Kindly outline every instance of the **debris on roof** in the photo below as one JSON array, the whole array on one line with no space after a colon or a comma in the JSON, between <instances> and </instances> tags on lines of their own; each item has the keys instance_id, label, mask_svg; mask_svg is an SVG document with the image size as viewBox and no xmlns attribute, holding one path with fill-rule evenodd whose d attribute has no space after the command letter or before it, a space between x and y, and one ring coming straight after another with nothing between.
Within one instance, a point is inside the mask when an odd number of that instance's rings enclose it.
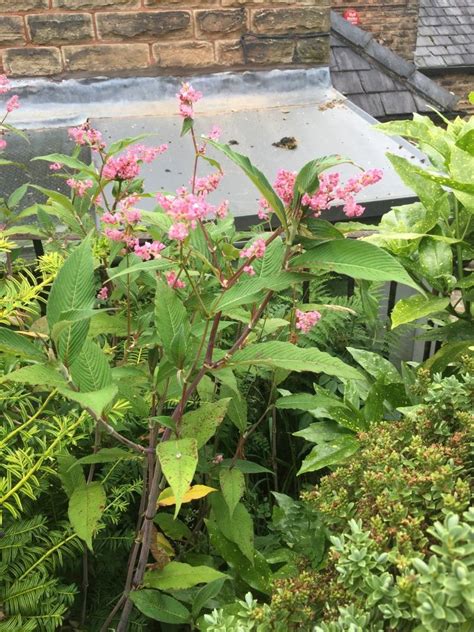
<instances>
[{"instance_id":1,"label":"debris on roof","mask_svg":"<svg viewBox=\"0 0 474 632\"><path fill-rule=\"evenodd\" d=\"M447 68L455 66L474 66L474 4L472 0L420 0L418 28L415 56L416 65L420 68Z\"/></svg>"},{"instance_id":2,"label":"debris on roof","mask_svg":"<svg viewBox=\"0 0 474 632\"><path fill-rule=\"evenodd\" d=\"M435 82L416 70L415 66L376 41L371 34L350 23L335 12L332 12L331 55L330 69L333 84L336 89L347 96L351 101L376 118L383 119L402 117L411 115L413 111L424 112L431 111L433 107L445 112L455 110L458 98ZM431 0L442 2L447 0Z\"/></svg>"}]
</instances>

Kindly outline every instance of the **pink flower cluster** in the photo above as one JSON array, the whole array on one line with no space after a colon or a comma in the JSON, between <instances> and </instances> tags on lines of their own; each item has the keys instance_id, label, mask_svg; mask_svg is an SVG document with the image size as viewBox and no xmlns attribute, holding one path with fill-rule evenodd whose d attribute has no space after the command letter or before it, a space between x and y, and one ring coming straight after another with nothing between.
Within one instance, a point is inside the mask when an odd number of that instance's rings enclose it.
<instances>
[{"instance_id":1,"label":"pink flower cluster","mask_svg":"<svg viewBox=\"0 0 474 632\"><path fill-rule=\"evenodd\" d=\"M86 122L82 125L74 128L69 128L68 133L69 137L78 145L88 145L92 150L99 151L103 150L105 148L105 144L103 141L101 132L92 128L88 122Z\"/></svg>"},{"instance_id":2,"label":"pink flower cluster","mask_svg":"<svg viewBox=\"0 0 474 632\"><path fill-rule=\"evenodd\" d=\"M247 248L242 249L240 252L240 257L243 258L254 259L252 258L259 259L264 256L266 249L266 244L264 239L258 238ZM251 276L255 276L255 271L253 266L248 263L243 267L243 271Z\"/></svg>"},{"instance_id":3,"label":"pink flower cluster","mask_svg":"<svg viewBox=\"0 0 474 632\"><path fill-rule=\"evenodd\" d=\"M7 114L5 117L14 110L19 108L20 104L18 95L13 95L8 100L6 104L6 110ZM9 80L6 75L2 74L0 76L0 95L8 93L11 89L11 84ZM7 146L7 142L0 136L0 151L5 150Z\"/></svg>"},{"instance_id":4,"label":"pink flower cluster","mask_svg":"<svg viewBox=\"0 0 474 632\"><path fill-rule=\"evenodd\" d=\"M278 171L277 176L275 180L274 185L275 190L279 196L286 205L290 205L293 199L294 195L294 186L297 174L296 172L287 171L282 169Z\"/></svg>"},{"instance_id":5,"label":"pink flower cluster","mask_svg":"<svg viewBox=\"0 0 474 632\"><path fill-rule=\"evenodd\" d=\"M171 288L176 289L182 289L186 287L186 283L178 278L178 276L176 272L172 271L165 273L165 278L166 276L167 283Z\"/></svg>"},{"instance_id":6,"label":"pink flower cluster","mask_svg":"<svg viewBox=\"0 0 474 632\"><path fill-rule=\"evenodd\" d=\"M317 311L312 311L304 312L300 310L296 310L296 329L300 330L303 333L307 333L317 324L321 317L321 314Z\"/></svg>"},{"instance_id":7,"label":"pink flower cluster","mask_svg":"<svg viewBox=\"0 0 474 632\"><path fill-rule=\"evenodd\" d=\"M310 208L316 217L320 215L322 211L327 209L336 202L343 203L343 211L347 217L352 218L361 216L365 209L355 201L355 196L364 188L378 182L383 176L383 172L379 169L371 169L358 176L349 179L345 185L340 184L340 173L321 174L320 178L319 187L316 193L311 196L307 195L303 196L302 204Z\"/></svg>"},{"instance_id":8,"label":"pink flower cluster","mask_svg":"<svg viewBox=\"0 0 474 632\"><path fill-rule=\"evenodd\" d=\"M223 218L227 213L229 204L226 200L218 206L211 205L207 200L207 194L216 188L222 176L218 173L207 177L196 180L196 193L191 193L184 187L177 190L177 195L165 195L161 193L157 193L157 201L172 219L173 223L168 232L168 237L173 240L182 241L187 238L191 229L196 229L197 223L213 215L218 218Z\"/></svg>"},{"instance_id":9,"label":"pink flower cluster","mask_svg":"<svg viewBox=\"0 0 474 632\"><path fill-rule=\"evenodd\" d=\"M203 97L202 93L194 89L191 85L187 83L183 83L181 88L177 96L179 103L179 112L183 118L194 119L194 104L199 101Z\"/></svg>"},{"instance_id":10,"label":"pink flower cluster","mask_svg":"<svg viewBox=\"0 0 474 632\"><path fill-rule=\"evenodd\" d=\"M99 292L98 291L97 298L99 300L105 301L108 299L109 295L109 291L107 286L103 286Z\"/></svg>"},{"instance_id":11,"label":"pink flower cluster","mask_svg":"<svg viewBox=\"0 0 474 632\"><path fill-rule=\"evenodd\" d=\"M93 187L93 181L89 179L87 180L78 180L73 178L69 178L66 182L69 187L73 190L78 197L83 197L89 189Z\"/></svg>"},{"instance_id":12,"label":"pink flower cluster","mask_svg":"<svg viewBox=\"0 0 474 632\"><path fill-rule=\"evenodd\" d=\"M134 232L136 225L141 219L141 211L133 206L139 201L138 196L131 195L123 199L118 205L118 210L115 212L106 211L101 217L101 221L108 226L104 230L104 234L113 241L117 242L121 242L131 251L143 260L149 260L152 258L159 258L161 252L166 246L160 242L156 241L140 244L138 237L135 236Z\"/></svg>"},{"instance_id":13,"label":"pink flower cluster","mask_svg":"<svg viewBox=\"0 0 474 632\"><path fill-rule=\"evenodd\" d=\"M130 148L121 156L109 158L103 168L102 173L103 177L108 180L131 180L137 177L140 172L140 165L143 163L150 163L159 155L165 152L169 147L165 144L154 147L148 147L144 145L136 145Z\"/></svg>"}]
</instances>

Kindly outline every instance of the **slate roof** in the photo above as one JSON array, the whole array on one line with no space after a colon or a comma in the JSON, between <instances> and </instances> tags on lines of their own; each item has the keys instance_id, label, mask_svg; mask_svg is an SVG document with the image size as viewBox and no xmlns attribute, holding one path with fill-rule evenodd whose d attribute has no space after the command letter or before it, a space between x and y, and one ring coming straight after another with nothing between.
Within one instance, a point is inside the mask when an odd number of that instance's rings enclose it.
<instances>
[{"instance_id":1,"label":"slate roof","mask_svg":"<svg viewBox=\"0 0 474 632\"><path fill-rule=\"evenodd\" d=\"M386 47L378 43L371 34L351 24L335 12L331 12L332 31L331 36L331 58L330 67L333 86L362 109L376 118L383 119L402 117L409 115L414 111L425 112L431 111L430 106L449 113L455 109L458 98L435 82L416 70L415 65L405 60ZM440 2L452 0L432 0Z\"/></svg>"},{"instance_id":2,"label":"slate roof","mask_svg":"<svg viewBox=\"0 0 474 632\"><path fill-rule=\"evenodd\" d=\"M474 0L420 0L418 28L415 57L416 65L421 68L447 68L455 66L474 66Z\"/></svg>"}]
</instances>

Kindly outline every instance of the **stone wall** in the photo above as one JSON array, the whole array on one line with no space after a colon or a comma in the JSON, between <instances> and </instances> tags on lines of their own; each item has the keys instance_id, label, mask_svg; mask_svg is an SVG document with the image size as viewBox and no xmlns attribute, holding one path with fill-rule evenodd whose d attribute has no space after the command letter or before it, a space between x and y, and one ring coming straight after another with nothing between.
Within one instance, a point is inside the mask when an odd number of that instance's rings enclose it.
<instances>
[{"instance_id":1,"label":"stone wall","mask_svg":"<svg viewBox=\"0 0 474 632\"><path fill-rule=\"evenodd\" d=\"M297 1L273 0L0 0L0 54L3 71L11 76L39 76L153 74L183 71L278 67L326 64L329 56L329 5L326 0L301 0Z\"/></svg>"},{"instance_id":2,"label":"stone wall","mask_svg":"<svg viewBox=\"0 0 474 632\"><path fill-rule=\"evenodd\" d=\"M461 98L458 104L458 109L464 113L474 115L474 104L471 104L468 99L468 95L474 90L474 69L471 68L464 71L452 70L447 69L441 73L434 75L430 73L429 75L432 79Z\"/></svg>"},{"instance_id":3,"label":"stone wall","mask_svg":"<svg viewBox=\"0 0 474 632\"><path fill-rule=\"evenodd\" d=\"M360 17L360 27L365 30L371 32L381 44L385 45L409 61L413 61L416 42L419 0L352 0L333 0L332 7L341 14L348 8L356 9Z\"/></svg>"}]
</instances>

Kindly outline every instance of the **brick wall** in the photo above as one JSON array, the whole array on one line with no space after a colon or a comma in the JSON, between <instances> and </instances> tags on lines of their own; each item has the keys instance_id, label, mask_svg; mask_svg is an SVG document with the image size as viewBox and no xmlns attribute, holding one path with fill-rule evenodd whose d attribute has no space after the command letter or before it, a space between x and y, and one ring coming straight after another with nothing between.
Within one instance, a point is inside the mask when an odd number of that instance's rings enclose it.
<instances>
[{"instance_id":1,"label":"brick wall","mask_svg":"<svg viewBox=\"0 0 474 632\"><path fill-rule=\"evenodd\" d=\"M191 0L0 0L0 54L3 71L12 76L49 76L79 74L123 75L128 73L153 74L184 70L266 67L327 64L328 57L329 6L326 0Z\"/></svg>"},{"instance_id":2,"label":"brick wall","mask_svg":"<svg viewBox=\"0 0 474 632\"><path fill-rule=\"evenodd\" d=\"M332 7L342 14L346 8L354 8L358 11L361 20L360 27L365 30L371 32L381 44L385 45L409 61L413 61L416 41L419 0L352 0L333 0Z\"/></svg>"},{"instance_id":3,"label":"brick wall","mask_svg":"<svg viewBox=\"0 0 474 632\"><path fill-rule=\"evenodd\" d=\"M442 73L434 75L429 75L432 79L461 98L456 109L469 114L474 115L474 105L470 103L467 97L474 87L474 70L472 69L462 72L454 70L449 71L448 69Z\"/></svg>"}]
</instances>

